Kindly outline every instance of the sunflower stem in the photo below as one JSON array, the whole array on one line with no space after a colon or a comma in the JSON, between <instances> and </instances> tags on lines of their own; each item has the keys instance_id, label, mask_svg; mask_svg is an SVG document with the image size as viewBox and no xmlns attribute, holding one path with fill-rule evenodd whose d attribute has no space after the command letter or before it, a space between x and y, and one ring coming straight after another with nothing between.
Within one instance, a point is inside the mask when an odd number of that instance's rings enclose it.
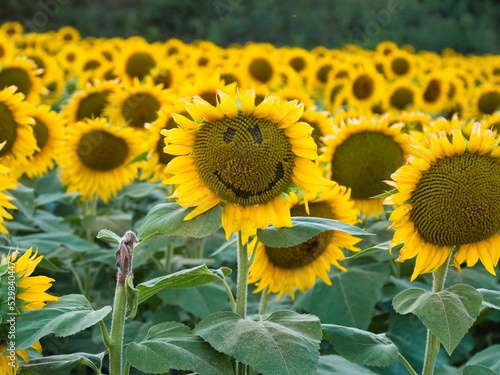
<instances>
[{"instance_id":1,"label":"sunflower stem","mask_svg":"<svg viewBox=\"0 0 500 375\"><path fill-rule=\"evenodd\" d=\"M268 291L268 290L267 286L261 293L261 297L259 307L259 315L264 315L266 312L269 300L270 294Z\"/></svg>"},{"instance_id":2,"label":"sunflower stem","mask_svg":"<svg viewBox=\"0 0 500 375\"><path fill-rule=\"evenodd\" d=\"M248 251L248 243L242 244L242 240L241 231L238 234L237 264L237 282L236 305L236 313L244 319L246 318L247 303L248 283L249 264ZM246 375L246 365L240 362L236 362L236 375Z\"/></svg>"},{"instance_id":3,"label":"sunflower stem","mask_svg":"<svg viewBox=\"0 0 500 375\"><path fill-rule=\"evenodd\" d=\"M409 362L407 360L402 354L398 353L398 356L400 360L404 365L407 369L410 374L413 375L418 375L418 374L413 368Z\"/></svg>"},{"instance_id":4,"label":"sunflower stem","mask_svg":"<svg viewBox=\"0 0 500 375\"><path fill-rule=\"evenodd\" d=\"M433 375L434 371L435 362L440 349L440 343L437 337L428 329L427 334L424 362L422 375ZM444 289L445 281L447 273L452 252L450 250L450 254L447 259L433 274L433 279L432 292L437 293Z\"/></svg>"},{"instance_id":5,"label":"sunflower stem","mask_svg":"<svg viewBox=\"0 0 500 375\"><path fill-rule=\"evenodd\" d=\"M125 319L126 301L125 288L124 284L118 283L116 288L115 295L111 328L111 342L108 348L109 353L110 371L110 375L122 375L122 350L124 326Z\"/></svg>"}]
</instances>

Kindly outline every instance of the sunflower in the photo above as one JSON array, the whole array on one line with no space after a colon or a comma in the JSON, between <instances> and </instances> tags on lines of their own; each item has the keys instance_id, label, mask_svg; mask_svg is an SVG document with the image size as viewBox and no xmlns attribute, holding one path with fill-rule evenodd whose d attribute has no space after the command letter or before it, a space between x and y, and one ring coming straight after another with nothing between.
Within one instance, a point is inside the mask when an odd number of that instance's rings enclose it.
<instances>
[{"instance_id":1,"label":"sunflower","mask_svg":"<svg viewBox=\"0 0 500 375\"><path fill-rule=\"evenodd\" d=\"M434 113L442 111L448 107L448 103L450 91L450 80L445 72L436 69L432 72L427 74L423 77L423 84L421 102L421 109L426 112L430 113Z\"/></svg>"},{"instance_id":2,"label":"sunflower","mask_svg":"<svg viewBox=\"0 0 500 375\"><path fill-rule=\"evenodd\" d=\"M245 47L240 65L241 71L245 73L250 87L259 86L263 84L273 89L278 87L281 82L281 76L278 74L279 66L277 54L275 48L267 44L252 44L252 45Z\"/></svg>"},{"instance_id":3,"label":"sunflower","mask_svg":"<svg viewBox=\"0 0 500 375\"><path fill-rule=\"evenodd\" d=\"M280 97L287 101L296 100L300 103L303 103L306 109L311 108L315 105L314 101L311 97L307 91L300 87L296 86L286 86L278 90L275 91ZM271 94L275 95L274 93Z\"/></svg>"},{"instance_id":4,"label":"sunflower","mask_svg":"<svg viewBox=\"0 0 500 375\"><path fill-rule=\"evenodd\" d=\"M348 95L348 102L350 106L362 109L370 109L381 100L384 89L384 79L374 68L363 68L356 71L350 79L345 91Z\"/></svg>"},{"instance_id":5,"label":"sunflower","mask_svg":"<svg viewBox=\"0 0 500 375\"><path fill-rule=\"evenodd\" d=\"M92 119L86 119L71 126L67 131L66 137L58 151L56 158L60 171L62 185L68 185L67 192L79 192L85 199L90 200L96 193L105 203L124 186L132 182L138 174L139 163L128 163L141 153L143 136L130 126L119 127L109 125L106 118Z\"/></svg>"},{"instance_id":6,"label":"sunflower","mask_svg":"<svg viewBox=\"0 0 500 375\"><path fill-rule=\"evenodd\" d=\"M162 60L148 72L148 76L152 79L155 85L162 85L164 89L170 89L177 90L185 78L185 72L176 62L169 60Z\"/></svg>"},{"instance_id":7,"label":"sunflower","mask_svg":"<svg viewBox=\"0 0 500 375\"><path fill-rule=\"evenodd\" d=\"M217 106L217 90L221 90L230 95L234 96L236 92L236 83L226 84L221 78L219 73L212 73L209 71L202 71L202 72L194 74L191 79L186 80L178 89L178 96L182 98L186 97L199 96L204 100L208 102L213 106Z\"/></svg>"},{"instance_id":8,"label":"sunflower","mask_svg":"<svg viewBox=\"0 0 500 375\"><path fill-rule=\"evenodd\" d=\"M38 151L36 151L31 158L30 163L25 165L21 166L19 174L25 173L30 178L40 177L54 166L55 152L56 149L64 138L65 130L65 124L63 116L59 113L51 110L50 106L44 105L39 105L30 107L29 114L35 121L33 129L37 144Z\"/></svg>"},{"instance_id":9,"label":"sunflower","mask_svg":"<svg viewBox=\"0 0 500 375\"><path fill-rule=\"evenodd\" d=\"M305 76L307 72L312 66L314 64L313 57L310 52L302 48L296 47L292 48L282 48L278 50L279 57L278 57L281 63L289 66L296 72L301 76Z\"/></svg>"},{"instance_id":10,"label":"sunflower","mask_svg":"<svg viewBox=\"0 0 500 375\"><path fill-rule=\"evenodd\" d=\"M2 60L16 56L15 55L15 46L12 40L8 37L4 35L0 34L0 60Z\"/></svg>"},{"instance_id":11,"label":"sunflower","mask_svg":"<svg viewBox=\"0 0 500 375\"><path fill-rule=\"evenodd\" d=\"M393 79L410 78L416 73L417 69L417 56L410 53L401 49L393 51L387 55L384 56L383 63L383 69L384 73L388 79L392 80Z\"/></svg>"},{"instance_id":12,"label":"sunflower","mask_svg":"<svg viewBox=\"0 0 500 375\"><path fill-rule=\"evenodd\" d=\"M174 99L171 91L164 90L162 85L154 85L150 78L140 82L136 77L132 83L123 85L121 90L116 91L109 96L109 103L104 110L104 114L114 123L125 123L137 129L144 129L146 123L151 123L157 119L159 109L172 103Z\"/></svg>"},{"instance_id":13,"label":"sunflower","mask_svg":"<svg viewBox=\"0 0 500 375\"><path fill-rule=\"evenodd\" d=\"M323 232L313 237L304 243L295 246L284 248L275 248L259 243L256 249L255 258L250 268L249 283L256 283L257 289L253 292L257 293L267 288L267 293L279 293L278 299L288 292L294 298L294 289L296 288L302 292L312 287L318 277L328 285L332 285L328 273L332 264L343 272L347 269L338 263L344 259L343 249L348 249L352 251L360 251L355 245L361 240L353 235L333 230ZM357 224L359 211L353 207L354 203L350 198L349 189L339 185L334 185L329 191L322 193L320 197L310 201L308 205L311 216L337 220L352 225ZM291 216L307 216L306 208L303 203L299 204L298 199L291 199Z\"/></svg>"},{"instance_id":14,"label":"sunflower","mask_svg":"<svg viewBox=\"0 0 500 375\"><path fill-rule=\"evenodd\" d=\"M3 23L0 27L0 31L2 32L6 35L13 39L21 37L23 35L24 29L23 25L20 22L16 21L11 21Z\"/></svg>"},{"instance_id":15,"label":"sunflower","mask_svg":"<svg viewBox=\"0 0 500 375\"><path fill-rule=\"evenodd\" d=\"M97 81L92 84L87 84L83 90L75 92L72 96L68 104L62 109L69 125L85 119L90 119L100 117L105 117L103 112L108 103L109 103L110 95L118 91L119 87L118 83L113 81Z\"/></svg>"},{"instance_id":16,"label":"sunflower","mask_svg":"<svg viewBox=\"0 0 500 375\"><path fill-rule=\"evenodd\" d=\"M61 50L57 53L56 58L63 68L66 77L70 78L76 75L78 67L80 66L84 55L84 52L79 44L69 44L62 47Z\"/></svg>"},{"instance_id":17,"label":"sunflower","mask_svg":"<svg viewBox=\"0 0 500 375\"><path fill-rule=\"evenodd\" d=\"M421 108L421 100L422 96L421 92L421 88L417 86L415 82L411 80L402 78L395 81L389 84L384 96L383 107L389 110L394 110L398 111L407 110L405 111L417 110Z\"/></svg>"},{"instance_id":18,"label":"sunflower","mask_svg":"<svg viewBox=\"0 0 500 375\"><path fill-rule=\"evenodd\" d=\"M383 198L371 198L386 191L386 186L384 182L399 167L404 164L410 150L408 134L402 132L403 123L389 125L388 119L383 117L377 120L373 118L361 117L357 119L348 119L335 129L333 135L323 138L326 146L324 153L320 156L320 160L327 163L330 177L334 181L351 189L351 196L355 202L355 206L367 217L373 214L377 219L384 210Z\"/></svg>"},{"instance_id":19,"label":"sunflower","mask_svg":"<svg viewBox=\"0 0 500 375\"><path fill-rule=\"evenodd\" d=\"M25 96L25 100L36 104L40 102L40 96L48 93L48 91L40 77L42 70L37 68L33 61L21 56L17 58L4 60L0 67L0 89L10 86L16 86L19 92Z\"/></svg>"},{"instance_id":20,"label":"sunflower","mask_svg":"<svg viewBox=\"0 0 500 375\"><path fill-rule=\"evenodd\" d=\"M318 149L321 149L324 145L322 138L328 135L333 134L333 126L332 119L329 117L328 112L320 111L313 107L305 110L302 115L299 121L308 123L313 129L311 136L314 140L316 144Z\"/></svg>"},{"instance_id":21,"label":"sunflower","mask_svg":"<svg viewBox=\"0 0 500 375\"><path fill-rule=\"evenodd\" d=\"M415 149L407 164L391 175L392 180L387 182L397 189L396 193L386 199L385 203L398 206L390 216L391 228L397 228L390 245L393 246L404 241L398 260L402 262L417 257L411 280L424 273L433 272L445 262L452 250L456 249L454 256L454 264L459 270L464 261L468 267L472 267L480 260L486 269L493 275L500 256L500 199L500 149L497 138L491 131L482 129L480 123L476 123L468 140L459 129L453 129L451 139L444 131L430 137L429 146Z\"/></svg>"},{"instance_id":22,"label":"sunflower","mask_svg":"<svg viewBox=\"0 0 500 375\"><path fill-rule=\"evenodd\" d=\"M136 78L140 81L149 73L151 69L158 65L158 64L161 59L161 54L159 49L153 45L144 42L142 43L126 43L124 49L120 51L120 52L116 59L116 74L124 81L132 82Z\"/></svg>"},{"instance_id":23,"label":"sunflower","mask_svg":"<svg viewBox=\"0 0 500 375\"><path fill-rule=\"evenodd\" d=\"M2 279L1 287L3 296L7 296L7 289L10 284L7 280L14 276L16 285L15 308L9 305L4 301L0 306L3 318L13 314L21 314L25 311L43 308L47 301L57 301L58 297L50 295L46 292L52 285L53 279L43 275L35 276L31 275L44 256L37 256L37 250L33 255L30 247L22 256L16 259L19 253L17 250L9 256L2 255L0 269L6 270L4 274L0 275ZM29 361L28 349L18 350L14 350L15 354L11 356L11 352L8 346L9 342L5 339L0 339L0 368L3 374L16 375L19 365L19 357L25 362ZM9 319L5 319L0 326L0 337L6 338L10 326ZM30 347L41 353L41 346L39 340Z\"/></svg>"},{"instance_id":24,"label":"sunflower","mask_svg":"<svg viewBox=\"0 0 500 375\"><path fill-rule=\"evenodd\" d=\"M487 115L483 117L481 122L483 125L485 129L489 129L496 133L496 134L500 134L500 111L497 111L490 115Z\"/></svg>"},{"instance_id":25,"label":"sunflower","mask_svg":"<svg viewBox=\"0 0 500 375\"><path fill-rule=\"evenodd\" d=\"M320 98L323 90L326 85L329 73L331 72L336 62L334 59L328 56L323 56L316 59L314 64L311 69L306 72L306 80L308 89L312 96Z\"/></svg>"},{"instance_id":26,"label":"sunflower","mask_svg":"<svg viewBox=\"0 0 500 375\"><path fill-rule=\"evenodd\" d=\"M183 220L189 220L219 204L223 203L222 224L228 239L233 232L241 232L241 243L246 244L249 236L254 235L258 228L265 228L270 224L279 227L292 225L286 199L286 192L293 188L292 183L299 189L316 192L325 191L334 183L323 178L320 170L312 160L317 159L316 146L311 136L311 128L307 123L297 122L304 108L295 101L283 103L272 95L255 107L255 92L251 89L233 97L219 90L217 108L198 96L186 102L186 110L195 121L180 115L172 115L181 128L161 131L166 137L165 152L178 156L167 165L166 172L173 174L163 183L179 185L173 195L182 207L197 207Z\"/></svg>"},{"instance_id":27,"label":"sunflower","mask_svg":"<svg viewBox=\"0 0 500 375\"><path fill-rule=\"evenodd\" d=\"M15 209L16 207L10 202L13 198L4 192L8 189L15 189L16 185L10 173L10 169L1 164L1 157L0 159L0 233L8 234L8 232L4 225L5 219L13 219L12 215L5 210L8 209ZM4 146L5 146L6 142L0 143L0 152Z\"/></svg>"},{"instance_id":28,"label":"sunflower","mask_svg":"<svg viewBox=\"0 0 500 375\"><path fill-rule=\"evenodd\" d=\"M24 101L24 95L21 93L16 93L16 86L11 86L0 91L0 143L6 142L5 146L0 150L0 158L2 158L2 163L9 168L16 168L28 162L28 158L37 150L37 145L33 130L34 120L29 115L29 104Z\"/></svg>"},{"instance_id":29,"label":"sunflower","mask_svg":"<svg viewBox=\"0 0 500 375\"><path fill-rule=\"evenodd\" d=\"M500 111L500 85L486 84L475 90L477 91L473 94L472 104L474 112L473 116L479 116L484 114L489 115L497 111Z\"/></svg>"},{"instance_id":30,"label":"sunflower","mask_svg":"<svg viewBox=\"0 0 500 375\"><path fill-rule=\"evenodd\" d=\"M333 112L338 109L339 98L342 97L341 93L346 90L346 86L348 86L348 79L328 79L324 92L323 96L322 105L324 109Z\"/></svg>"}]
</instances>

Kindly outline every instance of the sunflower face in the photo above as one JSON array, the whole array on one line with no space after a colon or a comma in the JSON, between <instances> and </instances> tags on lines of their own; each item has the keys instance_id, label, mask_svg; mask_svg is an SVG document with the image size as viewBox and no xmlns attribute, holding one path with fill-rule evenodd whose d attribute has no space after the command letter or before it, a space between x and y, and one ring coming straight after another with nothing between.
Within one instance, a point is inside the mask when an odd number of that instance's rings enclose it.
<instances>
[{"instance_id":1,"label":"sunflower face","mask_svg":"<svg viewBox=\"0 0 500 375\"><path fill-rule=\"evenodd\" d=\"M211 190L225 200L244 205L255 205L268 202L284 190L289 181L294 164L291 146L286 137L271 121L240 115L235 118L218 120L201 129L197 135L194 146L196 151L195 161L202 179Z\"/></svg>"},{"instance_id":2,"label":"sunflower face","mask_svg":"<svg viewBox=\"0 0 500 375\"><path fill-rule=\"evenodd\" d=\"M464 154L436 160L435 164L423 174L415 190L411 200L413 208L411 217L417 230L424 240L442 246L450 246L468 244L483 241L496 233L500 227L500 165L498 161L486 155L464 153Z\"/></svg>"}]
</instances>

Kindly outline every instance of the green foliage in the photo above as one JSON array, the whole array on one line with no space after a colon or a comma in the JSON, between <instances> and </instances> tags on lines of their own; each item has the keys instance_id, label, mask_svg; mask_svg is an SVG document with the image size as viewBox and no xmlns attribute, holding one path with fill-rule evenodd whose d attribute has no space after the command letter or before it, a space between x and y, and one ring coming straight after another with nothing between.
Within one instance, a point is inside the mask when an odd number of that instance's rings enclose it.
<instances>
[{"instance_id":1,"label":"green foliage","mask_svg":"<svg viewBox=\"0 0 500 375\"><path fill-rule=\"evenodd\" d=\"M56 355L32 359L26 364L22 366L18 372L19 375L41 375L50 373L52 375L66 375L73 372L71 371L80 364L88 367L93 370L96 374L100 373L104 353L96 355L87 353L71 353L73 354Z\"/></svg>"},{"instance_id":2,"label":"green foliage","mask_svg":"<svg viewBox=\"0 0 500 375\"><path fill-rule=\"evenodd\" d=\"M315 374L319 359L319 345L321 337L321 325L319 319L311 315L298 314L292 311L281 310L273 313L265 319L256 321L245 319L232 312L222 312L214 314L202 320L195 328L194 333L208 342L217 350L227 354L248 365L265 375L298 375Z\"/></svg>"},{"instance_id":3,"label":"green foliage","mask_svg":"<svg viewBox=\"0 0 500 375\"><path fill-rule=\"evenodd\" d=\"M126 357L132 366L147 373L165 373L172 369L193 371L201 374L216 375L233 374L233 369L230 359L212 348L209 344L193 334L188 327L180 323L172 322L161 323L150 328L144 340L138 343L131 343L126 350Z\"/></svg>"}]
</instances>

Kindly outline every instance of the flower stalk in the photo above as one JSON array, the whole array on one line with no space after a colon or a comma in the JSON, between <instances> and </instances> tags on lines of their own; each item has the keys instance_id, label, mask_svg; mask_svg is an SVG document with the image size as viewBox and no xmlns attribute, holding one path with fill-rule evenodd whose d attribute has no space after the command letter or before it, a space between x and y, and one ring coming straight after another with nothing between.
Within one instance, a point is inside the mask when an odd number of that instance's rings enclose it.
<instances>
[{"instance_id":1,"label":"flower stalk","mask_svg":"<svg viewBox=\"0 0 500 375\"><path fill-rule=\"evenodd\" d=\"M236 305L235 312L243 318L246 318L248 285L248 276L250 264L248 254L248 243L243 244L241 232L238 232L237 266L237 282ZM236 375L242 375L246 374L246 365L240 362L236 362Z\"/></svg>"}]
</instances>

